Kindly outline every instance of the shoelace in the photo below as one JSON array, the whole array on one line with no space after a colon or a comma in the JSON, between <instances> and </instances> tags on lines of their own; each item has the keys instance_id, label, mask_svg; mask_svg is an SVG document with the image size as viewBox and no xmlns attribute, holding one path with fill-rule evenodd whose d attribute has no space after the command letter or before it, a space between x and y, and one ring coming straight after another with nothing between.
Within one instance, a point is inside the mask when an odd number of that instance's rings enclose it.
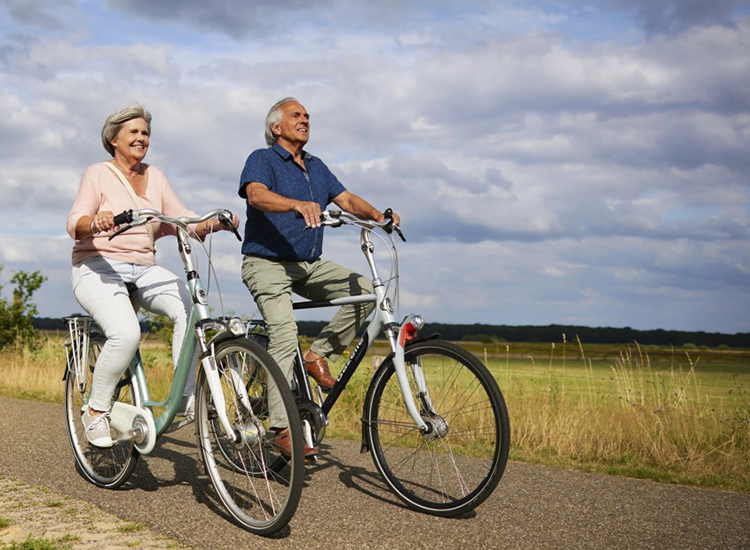
<instances>
[{"instance_id":1,"label":"shoelace","mask_svg":"<svg viewBox=\"0 0 750 550\"><path fill-rule=\"evenodd\" d=\"M96 430L100 428L109 429L109 422L110 414L108 411L97 416L92 422L87 429L87 431L91 431Z\"/></svg>"}]
</instances>

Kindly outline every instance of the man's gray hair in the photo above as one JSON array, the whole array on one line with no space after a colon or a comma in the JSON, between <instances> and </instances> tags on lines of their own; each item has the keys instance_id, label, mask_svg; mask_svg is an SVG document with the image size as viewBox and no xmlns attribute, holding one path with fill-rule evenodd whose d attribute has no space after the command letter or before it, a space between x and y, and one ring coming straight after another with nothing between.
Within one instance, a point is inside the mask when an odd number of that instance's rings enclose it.
<instances>
[{"instance_id":1,"label":"man's gray hair","mask_svg":"<svg viewBox=\"0 0 750 550\"><path fill-rule=\"evenodd\" d=\"M290 102L299 102L295 97L286 97L273 105L267 115L265 123L265 138L266 142L269 147L273 146L276 142L278 138L271 130L271 126L280 124L282 118L282 114L281 106Z\"/></svg>"},{"instance_id":2,"label":"man's gray hair","mask_svg":"<svg viewBox=\"0 0 750 550\"><path fill-rule=\"evenodd\" d=\"M101 134L102 143L106 151L114 157L115 151L112 142L116 137L125 122L135 119L142 118L147 122L149 136L151 132L151 125L152 115L144 106L139 103L134 103L109 115L103 126Z\"/></svg>"}]
</instances>

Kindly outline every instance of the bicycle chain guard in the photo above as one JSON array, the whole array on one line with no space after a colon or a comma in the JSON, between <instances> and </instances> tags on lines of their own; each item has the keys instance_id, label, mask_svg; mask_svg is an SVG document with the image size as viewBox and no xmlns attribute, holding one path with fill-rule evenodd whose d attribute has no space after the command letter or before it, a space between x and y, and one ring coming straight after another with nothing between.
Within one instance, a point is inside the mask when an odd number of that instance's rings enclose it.
<instances>
[{"instance_id":1,"label":"bicycle chain guard","mask_svg":"<svg viewBox=\"0 0 750 550\"><path fill-rule=\"evenodd\" d=\"M121 435L116 439L121 440L132 440L139 453L145 455L149 454L154 448L156 440L156 429L152 413L148 410L124 403L120 402L115 402L110 413L111 417L110 424Z\"/></svg>"}]
</instances>

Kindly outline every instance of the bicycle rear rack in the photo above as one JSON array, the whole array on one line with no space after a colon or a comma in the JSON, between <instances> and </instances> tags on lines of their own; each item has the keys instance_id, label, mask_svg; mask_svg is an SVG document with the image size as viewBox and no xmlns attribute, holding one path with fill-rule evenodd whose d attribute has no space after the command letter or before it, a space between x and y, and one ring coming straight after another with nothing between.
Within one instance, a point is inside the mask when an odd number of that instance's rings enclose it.
<instances>
[{"instance_id":1,"label":"bicycle rear rack","mask_svg":"<svg viewBox=\"0 0 750 550\"><path fill-rule=\"evenodd\" d=\"M68 372L72 372L75 376L77 387L82 394L86 391L86 370L88 367L89 355L88 353L91 329L94 320L88 316L77 316L75 317L67 317L63 319L68 324L69 334L65 341L66 357Z\"/></svg>"}]
</instances>

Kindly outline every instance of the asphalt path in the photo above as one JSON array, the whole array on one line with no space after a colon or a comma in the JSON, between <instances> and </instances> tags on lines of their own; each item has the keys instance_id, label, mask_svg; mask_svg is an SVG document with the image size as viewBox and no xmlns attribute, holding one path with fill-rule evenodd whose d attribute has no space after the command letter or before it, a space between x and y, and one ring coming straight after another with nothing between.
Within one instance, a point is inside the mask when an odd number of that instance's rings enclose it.
<instances>
[{"instance_id":1,"label":"asphalt path","mask_svg":"<svg viewBox=\"0 0 750 550\"><path fill-rule=\"evenodd\" d=\"M714 490L691 488L510 462L496 492L469 516L455 519L437 518L409 511L383 484L368 454L359 454L358 443L340 440L323 441L319 463L307 467L306 483L298 511L288 527L271 539L255 536L232 524L214 495L210 482L200 467L192 425L162 438L152 454L141 459L130 481L121 490L104 490L87 483L77 473L66 433L63 406L0 397L0 474L90 503L120 518L144 524L154 531L197 549L280 548L583 548L680 548L750 548L750 495Z\"/></svg>"}]
</instances>

